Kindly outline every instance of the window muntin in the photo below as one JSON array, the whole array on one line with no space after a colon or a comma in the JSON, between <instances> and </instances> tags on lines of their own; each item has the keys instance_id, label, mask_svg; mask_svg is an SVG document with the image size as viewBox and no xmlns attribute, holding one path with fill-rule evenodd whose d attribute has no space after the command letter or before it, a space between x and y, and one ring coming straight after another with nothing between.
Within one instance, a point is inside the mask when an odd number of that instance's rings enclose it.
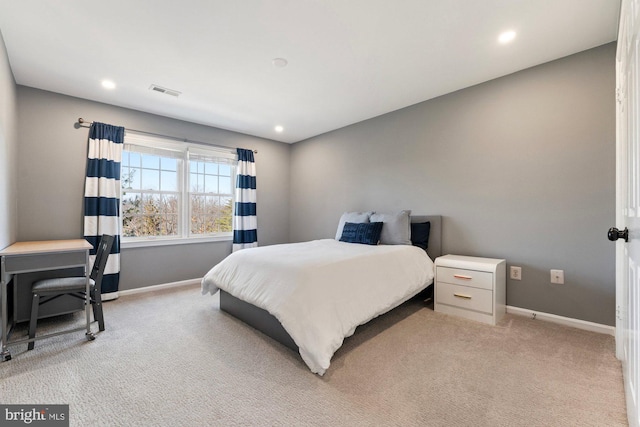
<instances>
[{"instance_id":1,"label":"window muntin","mask_svg":"<svg viewBox=\"0 0 640 427\"><path fill-rule=\"evenodd\" d=\"M165 239L211 237L231 237L234 196L235 167L237 162L235 155L228 151L214 148L207 148L190 144L137 135L133 137L125 137L121 168L121 179L122 195L121 200L122 234L123 242Z\"/></svg>"}]
</instances>

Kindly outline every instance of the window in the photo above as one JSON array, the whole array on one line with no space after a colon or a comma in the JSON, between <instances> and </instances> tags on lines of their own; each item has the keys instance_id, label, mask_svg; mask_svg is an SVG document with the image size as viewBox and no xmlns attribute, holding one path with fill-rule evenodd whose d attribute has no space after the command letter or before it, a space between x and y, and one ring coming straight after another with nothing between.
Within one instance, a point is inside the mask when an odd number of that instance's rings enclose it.
<instances>
[{"instance_id":1,"label":"window","mask_svg":"<svg viewBox=\"0 0 640 427\"><path fill-rule=\"evenodd\" d=\"M158 240L170 240L211 237L216 238L232 238L232 222L236 156L227 150L138 135L126 135L123 150L121 168L121 209L123 242Z\"/></svg>"},{"instance_id":2,"label":"window","mask_svg":"<svg viewBox=\"0 0 640 427\"><path fill-rule=\"evenodd\" d=\"M191 219L190 224L190 233L195 235L217 233L232 233L233 200L232 174L236 167L227 159L222 159L206 154L189 153L189 198Z\"/></svg>"}]
</instances>

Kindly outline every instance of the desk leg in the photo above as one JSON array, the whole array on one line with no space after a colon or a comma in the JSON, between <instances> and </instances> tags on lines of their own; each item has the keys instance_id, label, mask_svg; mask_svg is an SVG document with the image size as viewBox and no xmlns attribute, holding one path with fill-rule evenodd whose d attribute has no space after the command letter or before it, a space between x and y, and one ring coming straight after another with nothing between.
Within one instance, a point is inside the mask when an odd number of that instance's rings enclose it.
<instances>
[{"instance_id":1,"label":"desk leg","mask_svg":"<svg viewBox=\"0 0 640 427\"><path fill-rule=\"evenodd\" d=\"M0 360L2 362L11 360L11 355L7 348L8 336L8 308L7 293L8 279L5 273L5 261L4 257L0 257L0 287L2 318L1 343Z\"/></svg>"},{"instance_id":2,"label":"desk leg","mask_svg":"<svg viewBox=\"0 0 640 427\"><path fill-rule=\"evenodd\" d=\"M12 275L11 280L13 288L13 307L11 319L9 322L9 327L8 331L13 331L16 325L18 312L18 288L19 290L18 279L19 281L18 275ZM7 290L9 285L10 280L6 280L7 284ZM8 338L9 340L9 335Z\"/></svg>"},{"instance_id":3,"label":"desk leg","mask_svg":"<svg viewBox=\"0 0 640 427\"><path fill-rule=\"evenodd\" d=\"M90 317L91 307L90 284L90 277L89 256L89 252L87 249L86 254L86 260L84 270L85 268L86 288L85 313L86 317L86 335L88 340L95 340L95 334L91 332L91 321Z\"/></svg>"}]
</instances>

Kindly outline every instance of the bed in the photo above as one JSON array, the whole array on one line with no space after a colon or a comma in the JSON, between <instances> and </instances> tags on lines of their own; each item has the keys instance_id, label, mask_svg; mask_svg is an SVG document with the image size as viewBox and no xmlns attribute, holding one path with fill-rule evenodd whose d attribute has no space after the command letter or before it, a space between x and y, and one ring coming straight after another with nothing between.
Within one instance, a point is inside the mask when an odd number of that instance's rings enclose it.
<instances>
[{"instance_id":1,"label":"bed","mask_svg":"<svg viewBox=\"0 0 640 427\"><path fill-rule=\"evenodd\" d=\"M353 334L358 326L396 307L433 284L434 271L432 260L441 255L441 216L410 216L413 225L430 223L427 251L413 245L365 245L341 242L335 239L324 239L307 242L251 248L236 252L211 269L202 280L203 294L220 292L220 308L297 352L312 372L323 375L330 364L330 360L345 338Z\"/></svg>"}]
</instances>

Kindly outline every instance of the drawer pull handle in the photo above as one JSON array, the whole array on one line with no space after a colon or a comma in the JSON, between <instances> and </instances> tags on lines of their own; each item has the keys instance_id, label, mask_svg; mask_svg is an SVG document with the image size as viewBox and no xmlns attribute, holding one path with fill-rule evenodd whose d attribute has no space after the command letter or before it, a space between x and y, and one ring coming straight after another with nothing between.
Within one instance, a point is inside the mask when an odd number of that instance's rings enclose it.
<instances>
[{"instance_id":1,"label":"drawer pull handle","mask_svg":"<svg viewBox=\"0 0 640 427\"><path fill-rule=\"evenodd\" d=\"M455 293L453 295L456 297L466 299L471 299L472 297L467 295Z\"/></svg>"},{"instance_id":2,"label":"drawer pull handle","mask_svg":"<svg viewBox=\"0 0 640 427\"><path fill-rule=\"evenodd\" d=\"M454 274L454 278L466 280L470 280L473 278L470 276L462 275L458 274Z\"/></svg>"}]
</instances>

